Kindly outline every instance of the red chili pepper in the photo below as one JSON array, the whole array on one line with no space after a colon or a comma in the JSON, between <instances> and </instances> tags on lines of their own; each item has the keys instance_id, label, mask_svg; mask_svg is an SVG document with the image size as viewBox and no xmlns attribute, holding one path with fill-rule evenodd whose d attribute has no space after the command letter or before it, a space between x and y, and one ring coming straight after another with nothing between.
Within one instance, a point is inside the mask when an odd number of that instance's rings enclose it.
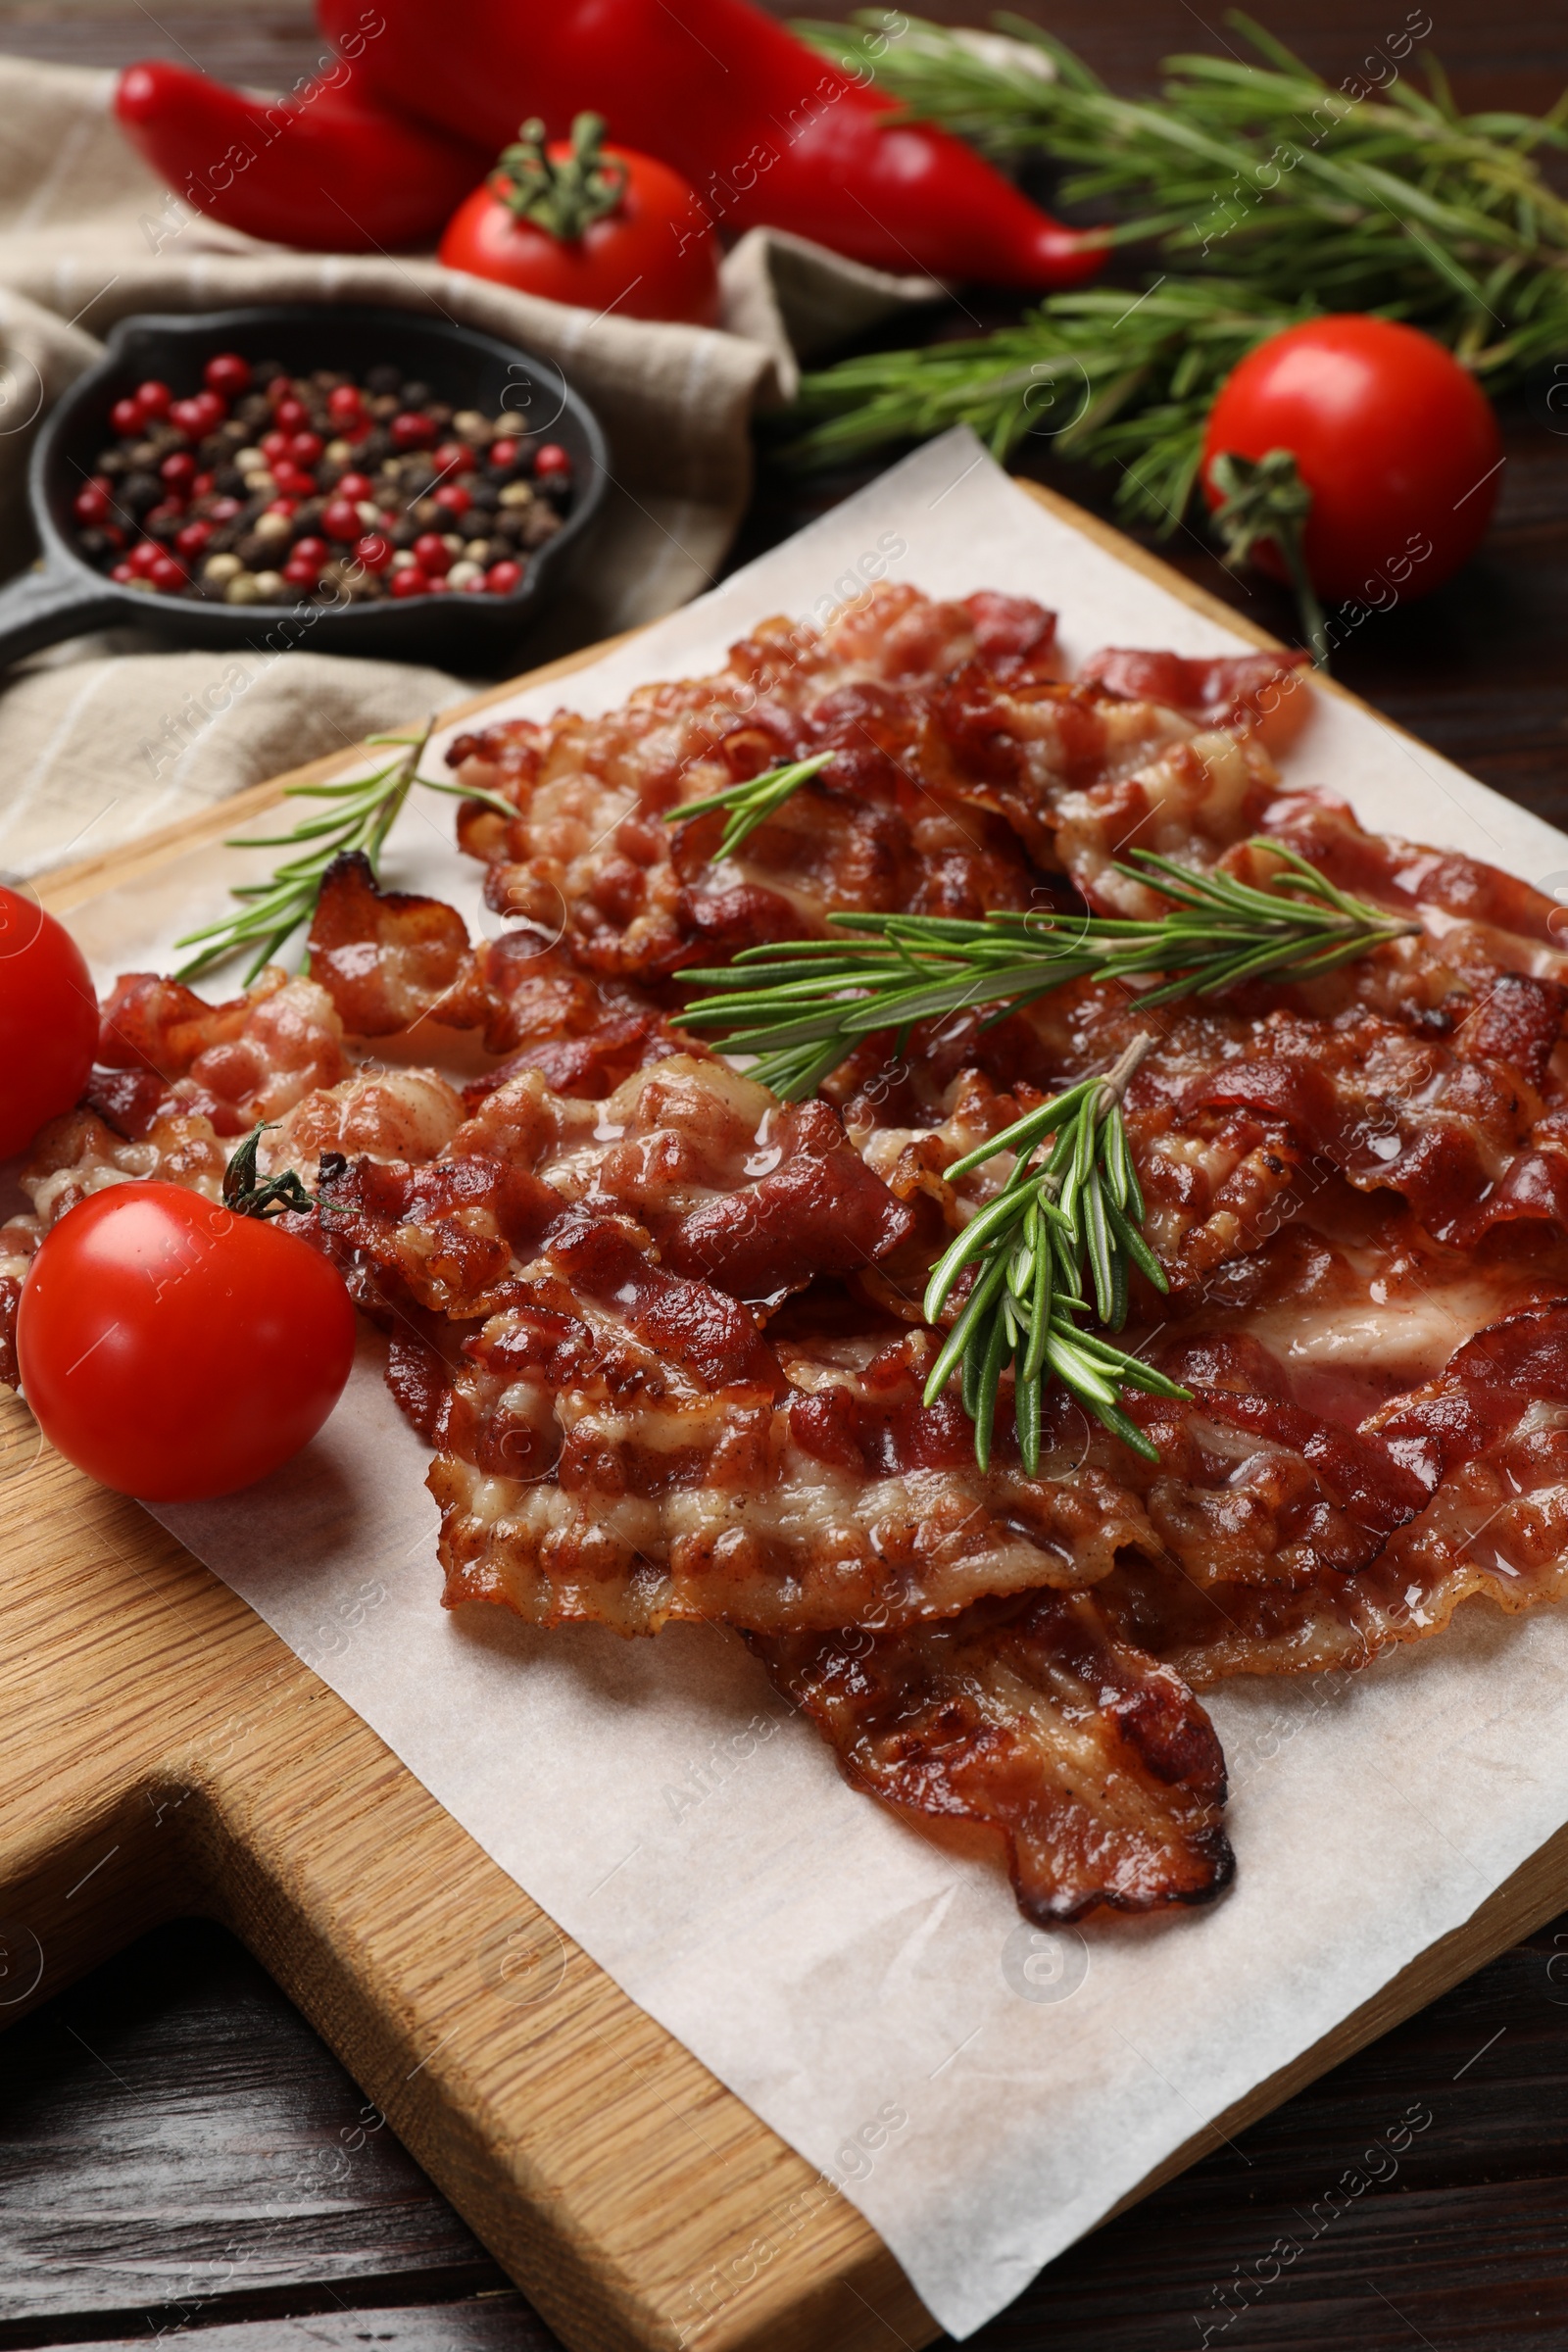
<instances>
[{"instance_id":1,"label":"red chili pepper","mask_svg":"<svg viewBox=\"0 0 1568 2352\"><path fill-rule=\"evenodd\" d=\"M313 247L397 246L437 229L525 118L542 117L552 137L564 138L580 111L602 114L613 140L661 158L695 185L693 236L711 219L727 228L779 225L877 268L1038 288L1080 284L1102 266L1103 242L1053 220L958 140L926 124L897 122L884 99L813 52L749 0L562 0L545 10L521 0L467 0L459 15L432 0L378 0L372 38L360 0L317 0L319 24L347 59L310 92L264 114L237 94L162 63L128 70L116 108L142 151L189 201L253 233ZM257 154L257 124L277 125Z\"/></svg>"},{"instance_id":2,"label":"red chili pepper","mask_svg":"<svg viewBox=\"0 0 1568 2352\"><path fill-rule=\"evenodd\" d=\"M1075 285L1096 273L1103 258L1102 244L1050 220L960 141L926 124L889 122L889 102L814 53L752 0L561 0L547 9L522 0L467 0L458 17L440 0L376 0L382 31L365 41L361 0L318 0L318 23L335 43L363 40L363 72L376 92L431 121L503 146L523 115L543 117L549 136L565 137L579 110L604 116L611 139L662 158L692 182L707 213L724 227L775 224L881 269L1037 287Z\"/></svg>"},{"instance_id":3,"label":"red chili pepper","mask_svg":"<svg viewBox=\"0 0 1568 2352\"><path fill-rule=\"evenodd\" d=\"M492 148L474 146L410 118L367 89L364 71L339 58L327 74L287 98L267 106L212 79L161 60L130 66L121 76L114 108L130 140L176 193L197 210L259 237L316 250L364 251L405 246L433 236L490 165Z\"/></svg>"}]
</instances>

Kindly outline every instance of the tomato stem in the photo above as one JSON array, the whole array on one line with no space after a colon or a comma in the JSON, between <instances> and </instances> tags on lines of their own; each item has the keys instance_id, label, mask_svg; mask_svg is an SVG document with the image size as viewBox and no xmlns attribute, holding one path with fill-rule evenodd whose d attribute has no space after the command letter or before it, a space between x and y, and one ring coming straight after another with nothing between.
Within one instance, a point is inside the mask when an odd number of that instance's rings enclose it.
<instances>
[{"instance_id":1,"label":"tomato stem","mask_svg":"<svg viewBox=\"0 0 1568 2352\"><path fill-rule=\"evenodd\" d=\"M517 141L503 151L488 183L494 196L519 219L567 244L578 240L592 222L615 211L622 204L629 176L625 163L603 155L604 119L586 111L573 121L569 155L554 159L546 148L543 122L535 117L521 125Z\"/></svg>"},{"instance_id":2,"label":"tomato stem","mask_svg":"<svg viewBox=\"0 0 1568 2352\"><path fill-rule=\"evenodd\" d=\"M1304 552L1304 527L1311 509L1312 492L1301 479L1293 452L1276 448L1255 461L1226 451L1212 461L1209 479L1223 497L1211 519L1225 541L1225 561L1233 566L1245 562L1259 541L1272 542L1282 558L1296 595L1303 633L1317 666L1328 671L1330 651L1324 612L1309 574Z\"/></svg>"},{"instance_id":3,"label":"tomato stem","mask_svg":"<svg viewBox=\"0 0 1568 2352\"><path fill-rule=\"evenodd\" d=\"M285 1212L307 1213L317 1205L294 1170L289 1169L265 1180L259 1178L256 1160L261 1135L278 1122L259 1122L230 1156L225 1169L222 1187L223 1203L236 1214L266 1220Z\"/></svg>"}]
</instances>

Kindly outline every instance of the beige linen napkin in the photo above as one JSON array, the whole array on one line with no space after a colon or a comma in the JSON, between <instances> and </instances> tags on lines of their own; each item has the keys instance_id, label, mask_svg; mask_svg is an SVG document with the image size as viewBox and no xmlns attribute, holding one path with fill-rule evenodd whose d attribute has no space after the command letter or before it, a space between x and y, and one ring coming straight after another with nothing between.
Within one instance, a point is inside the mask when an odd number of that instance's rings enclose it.
<instances>
[{"instance_id":1,"label":"beige linen napkin","mask_svg":"<svg viewBox=\"0 0 1568 2352\"><path fill-rule=\"evenodd\" d=\"M887 277L777 232L752 231L724 260L725 332L594 316L443 270L432 259L301 254L213 224L160 185L121 136L110 111L113 74L0 58L0 566L13 570L31 558L24 498L25 462L36 422L63 387L93 361L112 322L132 312L204 310L267 301L376 302L449 317L509 338L557 362L597 412L612 445L612 486L593 553L564 606L544 618L520 658L532 662L667 612L712 582L750 495L752 410L791 396L798 351L808 355L937 290L927 279ZM0 686L0 873L26 876L71 857L99 853L270 773L457 698L464 683L431 670L302 652L239 657L161 650L170 640L140 629L77 642L20 666Z\"/></svg>"}]
</instances>

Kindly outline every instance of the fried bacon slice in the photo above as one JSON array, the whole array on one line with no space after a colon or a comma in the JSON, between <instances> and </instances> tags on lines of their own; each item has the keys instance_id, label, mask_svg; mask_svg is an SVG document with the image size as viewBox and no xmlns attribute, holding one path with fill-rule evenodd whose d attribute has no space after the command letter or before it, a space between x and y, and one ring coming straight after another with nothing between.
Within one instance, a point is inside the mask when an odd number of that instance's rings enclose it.
<instances>
[{"instance_id":1,"label":"fried bacon slice","mask_svg":"<svg viewBox=\"0 0 1568 2352\"><path fill-rule=\"evenodd\" d=\"M1394 1644L1426 1640L1445 1628L1463 1599L1480 1593L1514 1613L1568 1593L1568 1302L1559 1298L1506 1316L1465 1341L1439 1379L1389 1402L1362 1425L1360 1438L1402 1468L1422 1491L1422 1508L1404 1515L1365 1564L1343 1576L1327 1571L1293 1585L1242 1585L1221 1573L1205 1583L1168 1577L1156 1562L1127 1556L1098 1590L1110 1621L1200 1688L1236 1673L1298 1673L1360 1667Z\"/></svg>"},{"instance_id":2,"label":"fried bacon slice","mask_svg":"<svg viewBox=\"0 0 1568 2352\"><path fill-rule=\"evenodd\" d=\"M911 1216L850 1147L836 1113L820 1101L788 1105L717 1059L673 1055L639 1070L603 1103L555 1094L537 1071L525 1070L485 1095L431 1166L408 1173L351 1167L331 1179L332 1217L423 1305L458 1318L490 1312L497 1284L521 1264L495 1250L540 1247L568 1205L628 1225L671 1271L712 1284L764 1310L820 1274L846 1274L874 1261L906 1237ZM459 1279L431 1273L452 1248L484 1242L473 1272Z\"/></svg>"},{"instance_id":3,"label":"fried bacon slice","mask_svg":"<svg viewBox=\"0 0 1568 2352\"><path fill-rule=\"evenodd\" d=\"M149 1135L156 1122L173 1117L204 1117L218 1136L238 1137L262 1120L277 1119L315 1089L335 1085L348 1074L341 1020L324 990L270 966L241 997L213 1005L179 983L142 972L119 978L102 1013L98 1058L83 1100L114 1131L133 1142Z\"/></svg>"},{"instance_id":4,"label":"fried bacon slice","mask_svg":"<svg viewBox=\"0 0 1568 2352\"><path fill-rule=\"evenodd\" d=\"M367 855L358 851L336 856L323 876L308 938L311 976L327 992L347 1032L367 1039L410 1032L430 1018L458 1030L483 1025L490 1007L462 916L445 902L420 895L380 890Z\"/></svg>"},{"instance_id":5,"label":"fried bacon slice","mask_svg":"<svg viewBox=\"0 0 1568 2352\"><path fill-rule=\"evenodd\" d=\"M1089 657L1077 672L1078 683L1093 683L1132 700L1162 705L1202 726L1255 731L1271 751L1278 751L1297 732L1311 703L1305 687L1310 657L1303 651L1278 649L1238 656L1191 658L1164 651L1104 648Z\"/></svg>"},{"instance_id":6,"label":"fried bacon slice","mask_svg":"<svg viewBox=\"0 0 1568 2352\"><path fill-rule=\"evenodd\" d=\"M955 668L976 661L995 679L1049 675L1054 656L1054 618L1026 601L983 594L955 603L933 602L909 588L883 587L817 629L774 619L732 648L726 667L710 678L639 689L621 709L593 720L563 712L546 725L514 720L456 740L447 755L461 780L516 802L519 815L510 823L489 811L465 812L459 838L490 865L486 895L493 907L563 935L575 964L606 977L649 983L760 941L820 932L828 909L903 909L974 916L990 906L1026 906L1032 881L1018 842L1005 822L963 805L929 768L924 752L930 699ZM822 751L832 755L828 765L730 858L711 861L722 820L698 819L672 829L663 819L674 809L782 762Z\"/></svg>"},{"instance_id":7,"label":"fried bacon slice","mask_svg":"<svg viewBox=\"0 0 1568 2352\"><path fill-rule=\"evenodd\" d=\"M1005 820L1039 869L1065 873L1096 911L1147 915L1160 910L1152 893L1111 870L1128 843L1201 865L1255 830L1279 784L1278 772L1254 734L1212 725L1200 730L1179 712L1156 703L1127 700L1091 684L998 678L973 663L951 680L934 700L925 759L926 777L957 802Z\"/></svg>"},{"instance_id":8,"label":"fried bacon slice","mask_svg":"<svg viewBox=\"0 0 1568 2352\"><path fill-rule=\"evenodd\" d=\"M707 1619L772 1631L948 1616L979 1594L1084 1584L1105 1574L1122 1545L1158 1544L1137 1497L1062 1445L1050 1450L1041 1480L1027 1480L1015 1460L977 1471L970 1427L955 1400L920 1404L928 1335L882 1336L827 1348L772 1346L723 1293L654 1266L621 1230L570 1218L514 1291L514 1302L462 1344L462 1362L449 1371L428 1341L399 1337L389 1377L400 1400L439 1450L428 1484L441 1506L447 1602L494 1600L542 1625L591 1618L625 1634L653 1633L670 1619Z\"/></svg>"},{"instance_id":9,"label":"fried bacon slice","mask_svg":"<svg viewBox=\"0 0 1568 2352\"><path fill-rule=\"evenodd\" d=\"M324 878L309 940L313 978L326 991L344 1027L356 1037L408 1037L427 1022L455 1030L481 1029L486 1050L511 1058L469 1086L470 1102L525 1067L539 1070L557 1091L601 1100L635 1069L676 1053L704 1055L709 1049L674 1029L654 999L630 984L602 980L575 967L560 943L531 923L514 924L498 939L471 945L460 914L439 899L380 890L363 853L336 858Z\"/></svg>"},{"instance_id":10,"label":"fried bacon slice","mask_svg":"<svg viewBox=\"0 0 1568 2352\"><path fill-rule=\"evenodd\" d=\"M1039 1924L1073 1920L1099 1904L1132 1912L1211 1899L1232 1878L1235 1860L1220 1822L1227 1785L1220 1743L1200 1705L1175 1673L1143 1654L1105 1622L1092 1593L1042 1592L1011 1603L981 1602L949 1620L895 1632L748 1637L779 1690L819 1728L850 1783L907 1815L977 1824L1001 1836L1020 1909Z\"/></svg>"}]
</instances>

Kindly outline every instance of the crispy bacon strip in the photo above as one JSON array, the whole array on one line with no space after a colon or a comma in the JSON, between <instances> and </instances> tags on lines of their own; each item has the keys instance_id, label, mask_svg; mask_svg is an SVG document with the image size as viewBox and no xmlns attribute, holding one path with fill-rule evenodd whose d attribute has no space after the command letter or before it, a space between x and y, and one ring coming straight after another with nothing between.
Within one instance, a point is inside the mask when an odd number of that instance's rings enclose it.
<instances>
[{"instance_id":1,"label":"crispy bacon strip","mask_svg":"<svg viewBox=\"0 0 1568 2352\"><path fill-rule=\"evenodd\" d=\"M609 978L652 982L755 942L819 932L829 908L906 909L964 915L1027 903L1031 877L1007 825L961 804L924 759L928 704L943 679L967 662L999 680L1050 674L1054 619L1027 601L983 594L956 603L936 603L907 588L883 587L821 630L771 620L732 648L726 668L709 678L640 689L622 709L591 721L564 712L545 726L518 720L456 740L448 755L461 779L517 803L515 821L470 810L461 821L460 838L491 865L486 897L497 909L564 934L575 964ZM830 751L831 763L730 859L710 863L720 825L700 819L671 833L665 812L789 760Z\"/></svg>"},{"instance_id":2,"label":"crispy bacon strip","mask_svg":"<svg viewBox=\"0 0 1568 2352\"><path fill-rule=\"evenodd\" d=\"M1129 701L1093 685L999 679L972 664L948 683L934 703L924 766L927 777L965 806L1003 817L1040 869L1065 872L1092 906L1102 911L1143 915L1158 911L1158 902L1144 887L1114 873L1112 863L1128 842L1201 865L1255 830L1278 785L1277 771L1253 734L1211 725L1200 731L1182 714L1158 703Z\"/></svg>"},{"instance_id":3,"label":"crispy bacon strip","mask_svg":"<svg viewBox=\"0 0 1568 2352\"><path fill-rule=\"evenodd\" d=\"M259 1121L278 1118L317 1088L333 1086L348 1074L341 1020L322 988L270 966L242 997L213 1006L180 984L148 973L120 978L103 1011L99 1058L83 1101L118 1132L132 1141L147 1136L158 1121L179 1116L205 1118L218 1136L241 1136Z\"/></svg>"},{"instance_id":4,"label":"crispy bacon strip","mask_svg":"<svg viewBox=\"0 0 1568 2352\"><path fill-rule=\"evenodd\" d=\"M437 899L380 890L363 854L339 857L326 873L310 936L311 968L349 1033L364 1037L407 1036L428 1021L453 1030L482 1029L487 1050L512 1057L468 1087L470 1104L523 1068L538 1069L556 1091L601 1100L635 1069L678 1052L701 1055L709 1049L672 1028L656 1002L632 985L598 979L576 968L559 942L532 924L516 924L496 940L472 946L458 911Z\"/></svg>"},{"instance_id":5,"label":"crispy bacon strip","mask_svg":"<svg viewBox=\"0 0 1568 2352\"><path fill-rule=\"evenodd\" d=\"M1241 1586L1220 1574L1200 1590L1197 1581L1171 1579L1154 1562L1124 1561L1100 1590L1110 1620L1200 1687L1235 1673L1293 1673L1360 1666L1393 1644L1428 1639L1445 1628L1463 1599L1480 1593L1514 1613L1568 1592L1568 1302L1560 1299L1513 1314L1482 1331L1458 1348L1441 1378L1386 1406L1363 1426L1362 1438L1401 1466L1427 1496L1420 1511L1404 1515L1371 1560L1345 1577L1323 1572L1296 1586Z\"/></svg>"},{"instance_id":6,"label":"crispy bacon strip","mask_svg":"<svg viewBox=\"0 0 1568 2352\"><path fill-rule=\"evenodd\" d=\"M410 1031L430 1018L458 1030L484 1025L490 1004L461 915L445 902L414 894L382 891L363 851L335 857L323 877L308 939L311 975L329 995L346 1030L357 1036L377 1038Z\"/></svg>"},{"instance_id":7,"label":"crispy bacon strip","mask_svg":"<svg viewBox=\"0 0 1568 2352\"><path fill-rule=\"evenodd\" d=\"M440 1450L429 1483L443 1510L441 1544L449 1606L473 1597L501 1602L537 1624L592 1619L626 1634L652 1633L671 1618L719 1620L773 1631L950 1615L979 1594L1087 1583L1106 1573L1121 1545L1158 1545L1140 1501L1095 1464L1077 1469L1065 1445L1050 1453L1042 1481L1025 1480L1016 1462L976 1470L970 1427L954 1399L926 1409L918 1399L926 1335L848 1348L773 1347L724 1294L651 1266L620 1229L569 1219L512 1294L513 1302L463 1344L463 1363L447 1373L427 1342L400 1341L391 1375L394 1392Z\"/></svg>"},{"instance_id":8,"label":"crispy bacon strip","mask_svg":"<svg viewBox=\"0 0 1568 2352\"><path fill-rule=\"evenodd\" d=\"M1253 730L1276 752L1298 731L1311 701L1304 690L1309 656L1303 651L1264 651L1234 657L1188 658L1170 652L1105 648L1089 657L1078 671L1079 683L1096 683L1127 698L1164 705L1202 726Z\"/></svg>"},{"instance_id":9,"label":"crispy bacon strip","mask_svg":"<svg viewBox=\"0 0 1568 2352\"><path fill-rule=\"evenodd\" d=\"M1131 1912L1211 1899L1232 1878L1235 1858L1220 1823L1227 1786L1220 1744L1202 1708L1175 1674L1145 1656L1105 1624L1091 1593L1042 1593L1011 1604L982 1603L946 1622L888 1634L749 1637L777 1686L822 1731L852 1785L911 1815L981 1825L1001 1836L1020 1909L1039 1924L1073 1920L1099 1904Z\"/></svg>"}]
</instances>

